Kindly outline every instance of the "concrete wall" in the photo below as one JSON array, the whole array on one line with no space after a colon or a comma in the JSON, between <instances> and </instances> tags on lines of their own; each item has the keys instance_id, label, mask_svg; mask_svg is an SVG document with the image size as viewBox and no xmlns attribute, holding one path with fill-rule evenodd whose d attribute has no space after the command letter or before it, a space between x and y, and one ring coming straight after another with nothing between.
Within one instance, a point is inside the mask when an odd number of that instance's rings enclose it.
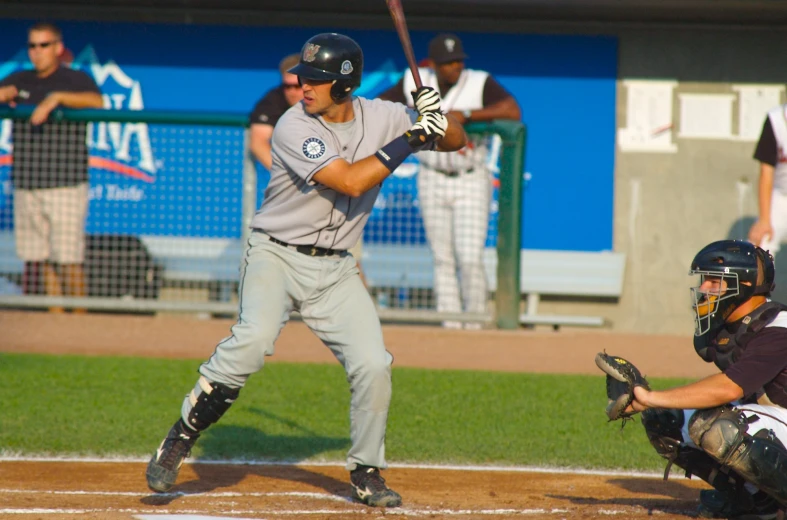
<instances>
[{"instance_id":1,"label":"concrete wall","mask_svg":"<svg viewBox=\"0 0 787 520\"><path fill-rule=\"evenodd\" d=\"M546 302L542 310L606 315L615 330L657 333L691 333L693 327L689 288L696 281L687 274L694 254L707 243L724 238L744 238L757 212L757 190L759 164L752 156L763 120L763 107L785 102L787 39L784 34L758 30L694 28L686 29L642 29L619 32L619 74L617 104L618 133L615 170L615 250L627 253L624 293L619 302L587 303ZM657 95L629 103L635 87L630 82L641 80L652 86L654 81L675 82L667 95L672 104L671 128L665 129L652 112L659 112ZM621 135L621 129L641 136L656 133L659 137L641 145L658 149L653 151L631 151L632 138ZM705 109L700 117L683 115L688 102L711 102L723 110ZM723 132L721 126L730 125L729 135L706 138L685 136L709 121L715 121L699 132ZM777 284L780 277L787 280L787 253L777 259ZM692 100L685 94L703 94ZM652 125L651 131L636 127Z\"/></svg>"}]
</instances>

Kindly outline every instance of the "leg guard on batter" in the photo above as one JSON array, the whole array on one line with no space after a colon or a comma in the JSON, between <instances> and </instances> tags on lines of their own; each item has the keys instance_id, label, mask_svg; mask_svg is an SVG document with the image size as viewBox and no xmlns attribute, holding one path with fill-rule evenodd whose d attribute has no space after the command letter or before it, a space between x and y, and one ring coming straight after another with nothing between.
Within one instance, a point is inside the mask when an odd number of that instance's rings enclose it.
<instances>
[{"instance_id":1,"label":"leg guard on batter","mask_svg":"<svg viewBox=\"0 0 787 520\"><path fill-rule=\"evenodd\" d=\"M726 407L713 408L715 409L701 410L694 414L689 424L689 434L694 442L723 466L728 467L748 481L783 504L787 506L787 448L768 430L760 430L753 436L747 433L749 424L757 420L757 415L747 418L742 412Z\"/></svg>"},{"instance_id":2,"label":"leg guard on batter","mask_svg":"<svg viewBox=\"0 0 787 520\"><path fill-rule=\"evenodd\" d=\"M222 384L208 381L204 376L200 377L194 388L185 398L182 409L182 417L185 423L192 429L199 432L218 421L238 397L240 389L234 389Z\"/></svg>"}]
</instances>

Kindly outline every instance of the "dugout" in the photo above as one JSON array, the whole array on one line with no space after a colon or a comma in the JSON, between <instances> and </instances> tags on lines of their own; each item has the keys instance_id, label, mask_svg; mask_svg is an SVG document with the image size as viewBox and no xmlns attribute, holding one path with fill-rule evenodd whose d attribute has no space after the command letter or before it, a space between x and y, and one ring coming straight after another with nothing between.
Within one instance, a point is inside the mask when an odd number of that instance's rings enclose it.
<instances>
[{"instance_id":1,"label":"dugout","mask_svg":"<svg viewBox=\"0 0 787 520\"><path fill-rule=\"evenodd\" d=\"M571 249L573 240L578 251L609 249L626 255L625 278L620 298L542 299L541 311L601 315L616 330L689 334L692 325L686 298L688 261L703 244L724 237L743 238L747 222L756 214L757 165L751 158L765 109L785 101L784 53L787 4L766 0L632 0L628 2L564 0L403 1L412 31L453 30L462 34L487 33L605 38L613 44L602 51L614 55L614 92L603 117L609 166L588 159L588 165L608 172L604 223L594 223L591 235L603 227L604 235L595 242L580 242L588 233L582 228L584 212L560 223L566 243L536 242L535 248ZM0 4L0 16L9 23L42 16L56 20L173 24L196 28L203 24L238 26L300 27L323 26L361 30L392 30L383 2L365 0L265 2L237 1L162 1L50 2L6 0ZM567 152L598 131L580 115L593 107L579 106L574 120L554 121L555 128L530 128L530 139L548 133L561 136ZM540 179L564 176L577 169L560 161L542 166L528 149L528 168L533 167L533 181L524 199L539 204L534 194ZM538 236L539 213L525 217L524 240ZM777 257L777 281L787 275ZM521 50L504 49L508 61ZM561 102L571 103L569 92ZM569 186L562 195L569 198Z\"/></svg>"}]
</instances>

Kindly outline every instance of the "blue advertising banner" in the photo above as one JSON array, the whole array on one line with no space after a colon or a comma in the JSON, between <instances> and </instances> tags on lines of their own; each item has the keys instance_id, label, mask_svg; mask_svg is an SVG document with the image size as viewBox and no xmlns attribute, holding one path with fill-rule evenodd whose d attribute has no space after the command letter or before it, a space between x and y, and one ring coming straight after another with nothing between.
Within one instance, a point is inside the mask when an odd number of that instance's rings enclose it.
<instances>
[{"instance_id":1,"label":"blue advertising banner","mask_svg":"<svg viewBox=\"0 0 787 520\"><path fill-rule=\"evenodd\" d=\"M612 248L617 40L612 37L460 33L469 57L466 67L487 70L518 99L528 132L523 220L523 248L598 251ZM341 31L356 39L365 51L365 71L359 95L373 97L396 83L407 67L395 31L345 30L341 28L249 27L83 22L63 22L64 41L74 58L70 65L92 75L103 92L106 108L248 113L262 94L279 83L278 62L284 55L299 51L304 41L317 32ZM88 232L228 238L240 237L243 146L243 129L164 125L97 123L90 126L91 201ZM417 161L408 161L385 183L364 237L367 241L384 243L405 237L409 243L423 242L416 187ZM0 77L29 66L25 46L27 29L34 21L0 20ZM6 120L0 130L0 228L11 226L11 187L8 178L12 158L11 125ZM415 31L411 35L417 58L423 58L433 32ZM259 200L268 174L259 167ZM489 241L493 245L497 233L492 224Z\"/></svg>"}]
</instances>

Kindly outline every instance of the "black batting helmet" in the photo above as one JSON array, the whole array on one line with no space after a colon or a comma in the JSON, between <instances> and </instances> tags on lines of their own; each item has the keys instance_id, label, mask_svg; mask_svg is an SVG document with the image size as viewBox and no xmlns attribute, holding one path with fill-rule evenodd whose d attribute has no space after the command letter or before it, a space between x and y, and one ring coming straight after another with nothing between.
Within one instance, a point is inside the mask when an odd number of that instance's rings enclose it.
<instances>
[{"instance_id":1,"label":"black batting helmet","mask_svg":"<svg viewBox=\"0 0 787 520\"><path fill-rule=\"evenodd\" d=\"M720 288L715 292L701 291L699 287L692 288L695 314L695 335L699 336L722 325L726 319L734 310L752 297L758 295L768 296L775 286L775 271L773 258L770 253L746 241L736 240L721 240L708 245L698 252L691 263L690 275L700 275L699 286L708 278L720 279Z\"/></svg>"},{"instance_id":2,"label":"black batting helmet","mask_svg":"<svg viewBox=\"0 0 787 520\"><path fill-rule=\"evenodd\" d=\"M352 38L336 33L321 33L309 39L304 45L301 52L299 63L287 71L302 78L318 80L332 80L331 96L334 101L341 101L347 97L360 86L363 67L363 54L361 48Z\"/></svg>"}]
</instances>

